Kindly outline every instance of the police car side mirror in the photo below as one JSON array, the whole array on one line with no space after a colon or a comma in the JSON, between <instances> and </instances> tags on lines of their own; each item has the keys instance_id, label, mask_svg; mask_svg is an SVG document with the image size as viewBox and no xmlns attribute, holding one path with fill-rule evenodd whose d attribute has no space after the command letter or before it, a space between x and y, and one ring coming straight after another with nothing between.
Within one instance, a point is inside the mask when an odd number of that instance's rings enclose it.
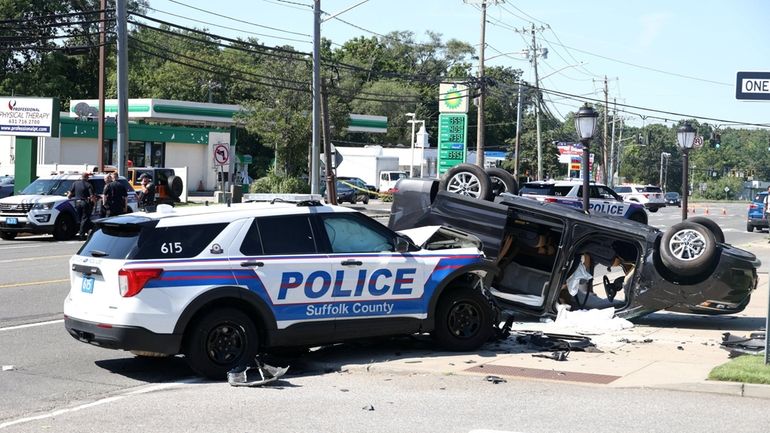
<instances>
[{"instance_id":1,"label":"police car side mirror","mask_svg":"<svg viewBox=\"0 0 770 433\"><path fill-rule=\"evenodd\" d=\"M395 247L394 245L395 252L402 253L408 252L410 244L409 241L404 238L399 236L395 238Z\"/></svg>"}]
</instances>

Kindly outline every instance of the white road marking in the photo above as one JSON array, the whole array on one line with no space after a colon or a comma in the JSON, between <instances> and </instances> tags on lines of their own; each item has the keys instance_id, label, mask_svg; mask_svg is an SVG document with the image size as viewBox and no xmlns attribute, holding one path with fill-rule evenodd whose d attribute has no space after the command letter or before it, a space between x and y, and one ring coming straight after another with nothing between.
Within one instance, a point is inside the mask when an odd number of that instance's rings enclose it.
<instances>
[{"instance_id":1,"label":"white road marking","mask_svg":"<svg viewBox=\"0 0 770 433\"><path fill-rule=\"evenodd\" d=\"M69 408L55 410L47 413L0 423L0 430L12 426L30 422L54 417L114 402L121 400L127 397L156 391L170 388L175 386L202 382L202 379L194 378L163 384L151 385L140 389L127 391L119 395L108 397L88 403Z\"/></svg>"},{"instance_id":2,"label":"white road marking","mask_svg":"<svg viewBox=\"0 0 770 433\"><path fill-rule=\"evenodd\" d=\"M36 261L46 259L71 257L73 254L68 254L64 255L49 256L35 257L22 258L14 259L10 259L0 260L0 263L10 263L28 261Z\"/></svg>"},{"instance_id":3,"label":"white road marking","mask_svg":"<svg viewBox=\"0 0 770 433\"><path fill-rule=\"evenodd\" d=\"M35 327L48 325L55 324L59 324L64 322L64 319L58 319L44 322L33 323L0 328L0 332L22 329Z\"/></svg>"},{"instance_id":4,"label":"white road marking","mask_svg":"<svg viewBox=\"0 0 770 433\"><path fill-rule=\"evenodd\" d=\"M65 282L69 281L69 278L65 279L48 280L30 282L16 283L8 284L4 285L0 285L0 289L5 288L19 287L26 286L48 284Z\"/></svg>"}]
</instances>

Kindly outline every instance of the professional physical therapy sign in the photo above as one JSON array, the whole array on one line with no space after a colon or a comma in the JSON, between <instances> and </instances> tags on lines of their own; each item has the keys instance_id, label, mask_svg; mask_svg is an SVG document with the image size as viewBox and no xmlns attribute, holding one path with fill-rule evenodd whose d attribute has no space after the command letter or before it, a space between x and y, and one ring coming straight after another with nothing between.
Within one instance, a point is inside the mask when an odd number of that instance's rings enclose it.
<instances>
[{"instance_id":1,"label":"professional physical therapy sign","mask_svg":"<svg viewBox=\"0 0 770 433\"><path fill-rule=\"evenodd\" d=\"M51 98L5 97L0 97L0 135L23 136L40 136L45 137L58 136L58 101Z\"/></svg>"}]
</instances>

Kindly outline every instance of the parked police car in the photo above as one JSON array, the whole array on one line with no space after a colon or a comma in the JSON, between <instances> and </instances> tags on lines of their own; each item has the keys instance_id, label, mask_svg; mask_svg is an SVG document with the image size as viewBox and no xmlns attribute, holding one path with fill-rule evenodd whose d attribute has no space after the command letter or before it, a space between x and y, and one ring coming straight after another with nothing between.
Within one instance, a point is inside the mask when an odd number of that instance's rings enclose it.
<instances>
[{"instance_id":1,"label":"parked police car","mask_svg":"<svg viewBox=\"0 0 770 433\"><path fill-rule=\"evenodd\" d=\"M175 209L162 204L156 213L135 213L97 221L97 229L70 262L72 286L64 304L65 325L70 334L80 341L108 348L130 350L138 354L184 354L191 367L201 375L223 380L228 370L253 360L256 354L278 347L309 346L374 336L431 332L440 345L451 350L472 350L491 338L496 313L481 282L490 265L483 259L478 238L448 228L430 227L397 233L353 209L321 205L319 196L295 197L297 204L280 201Z\"/></svg>"},{"instance_id":2,"label":"parked police car","mask_svg":"<svg viewBox=\"0 0 770 433\"><path fill-rule=\"evenodd\" d=\"M27 186L20 194L0 199L0 238L7 240L14 239L18 233L52 234L56 240L66 240L71 239L76 235L79 228L79 223L74 205L74 199L68 199L67 194L74 182L81 178L81 174L76 172L69 172L40 177ZM126 180L122 176L119 180L128 191L128 205L133 211L137 211L137 202L136 195ZM96 174L89 177L89 182L93 185L95 193L100 195L105 185L104 180L105 174ZM96 218L100 215L97 206L92 217Z\"/></svg>"},{"instance_id":3,"label":"parked police car","mask_svg":"<svg viewBox=\"0 0 770 433\"><path fill-rule=\"evenodd\" d=\"M618 216L646 224L649 220L642 204L623 201L622 197L610 188L602 184L590 183L589 188L589 200L590 212ZM536 199L542 202L550 202L562 204L581 209L583 208L582 197L582 183L571 181L559 181L553 182L537 181L525 183L521 188L519 192L522 196Z\"/></svg>"}]
</instances>

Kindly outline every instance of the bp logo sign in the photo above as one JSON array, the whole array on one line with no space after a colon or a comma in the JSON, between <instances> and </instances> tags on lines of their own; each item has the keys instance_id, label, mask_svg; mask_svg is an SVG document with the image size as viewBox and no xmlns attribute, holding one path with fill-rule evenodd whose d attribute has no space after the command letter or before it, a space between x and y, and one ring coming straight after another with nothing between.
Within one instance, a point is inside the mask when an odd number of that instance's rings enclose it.
<instances>
[{"instance_id":1,"label":"bp logo sign","mask_svg":"<svg viewBox=\"0 0 770 433\"><path fill-rule=\"evenodd\" d=\"M439 90L439 113L468 113L468 88L465 84L451 83L441 83Z\"/></svg>"}]
</instances>

